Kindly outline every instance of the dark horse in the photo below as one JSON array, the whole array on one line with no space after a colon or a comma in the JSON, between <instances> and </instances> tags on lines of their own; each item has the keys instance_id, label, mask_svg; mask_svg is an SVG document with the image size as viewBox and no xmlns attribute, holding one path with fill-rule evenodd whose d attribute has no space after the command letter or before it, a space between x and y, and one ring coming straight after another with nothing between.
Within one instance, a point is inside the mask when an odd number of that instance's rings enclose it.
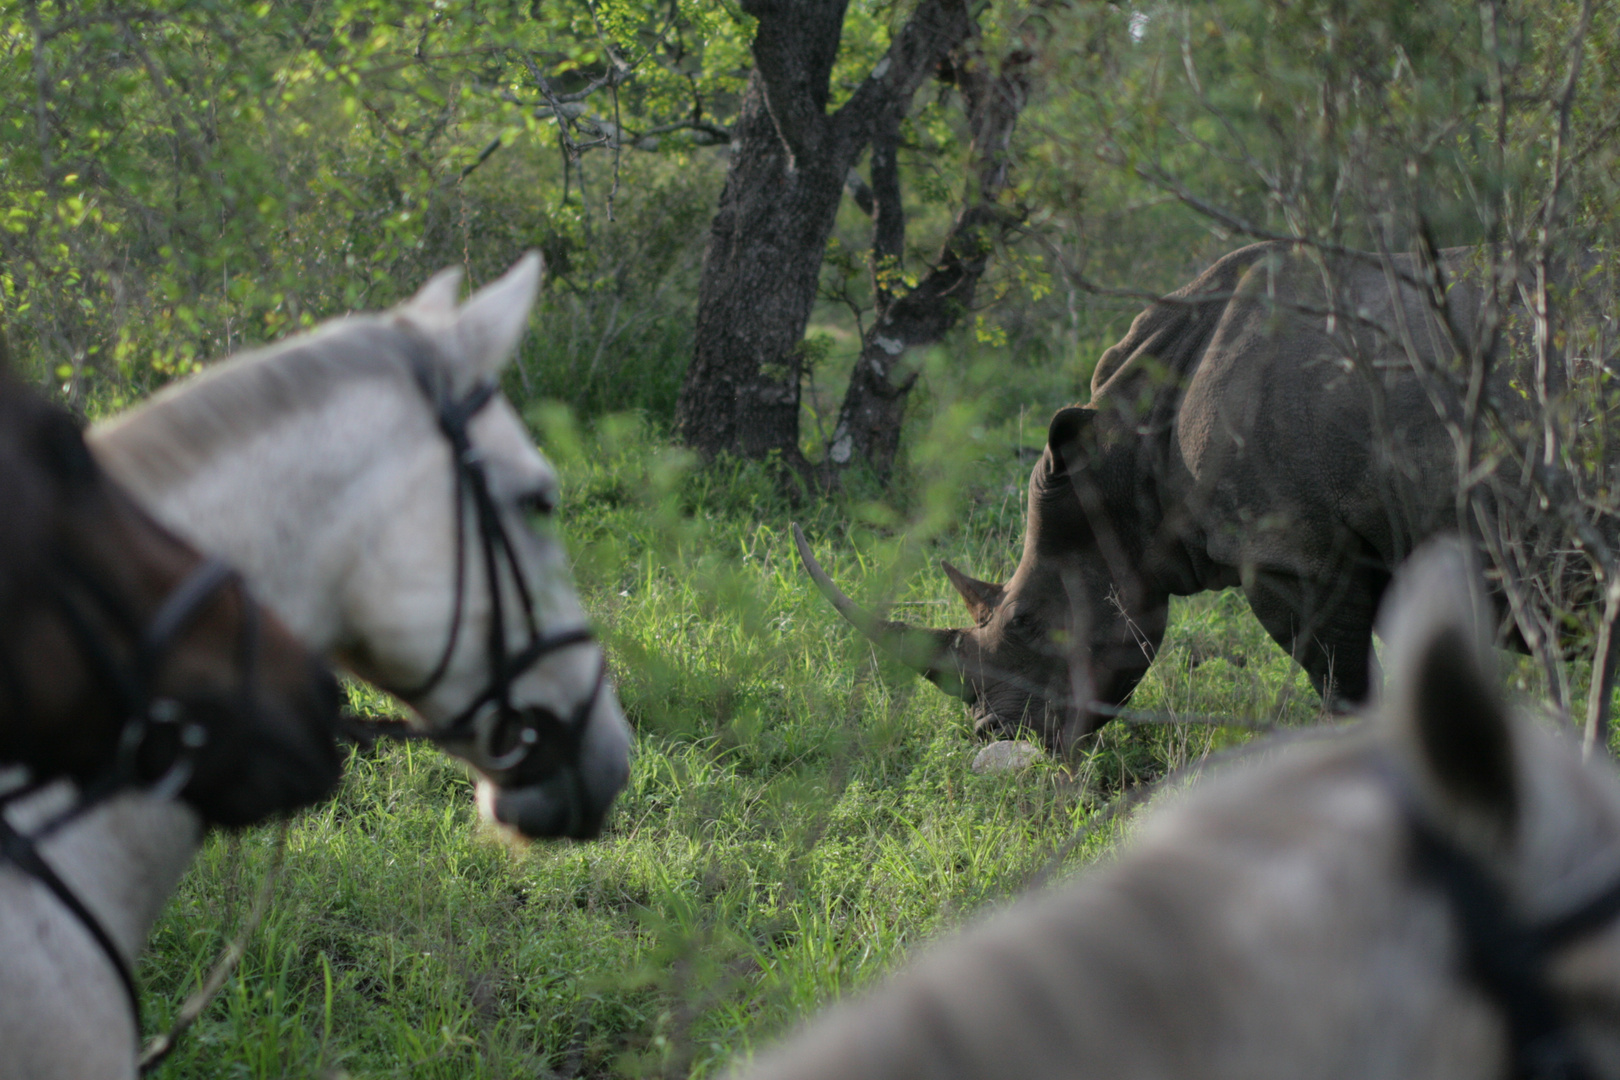
<instances>
[{"instance_id":1,"label":"dark horse","mask_svg":"<svg viewBox=\"0 0 1620 1080\"><path fill-rule=\"evenodd\" d=\"M155 522L94 463L71 416L29 392L7 368L0 353L0 763L26 766L34 783L70 777L88 798L133 785L175 792L211 823L239 826L314 801L332 790L341 769L335 733L337 694L333 677L269 614L255 605L237 575L217 561L206 559Z\"/></svg>"}]
</instances>

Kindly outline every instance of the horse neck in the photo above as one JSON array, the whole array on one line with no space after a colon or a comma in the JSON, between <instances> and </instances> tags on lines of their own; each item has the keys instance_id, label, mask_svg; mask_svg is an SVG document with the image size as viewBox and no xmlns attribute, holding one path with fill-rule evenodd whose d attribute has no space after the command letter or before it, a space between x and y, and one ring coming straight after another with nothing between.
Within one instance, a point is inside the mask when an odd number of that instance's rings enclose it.
<instances>
[{"instance_id":1,"label":"horse neck","mask_svg":"<svg viewBox=\"0 0 1620 1080\"><path fill-rule=\"evenodd\" d=\"M166 901L177 886L200 843L202 824L195 812L181 802L129 792L111 798L52 835L39 846L44 858L100 921L127 961L133 965ZM70 786L60 783L10 809L8 816L20 830L29 831L71 802ZM63 908L60 917L70 922L74 917Z\"/></svg>"},{"instance_id":2,"label":"horse neck","mask_svg":"<svg viewBox=\"0 0 1620 1080\"><path fill-rule=\"evenodd\" d=\"M159 520L202 549L224 557L244 573L258 594L306 646L325 654L342 635L341 584L364 546L372 512L370 492L393 489L386 475L410 455L401 441L420 427L423 442L431 437L431 419L418 400L407 400L387 381L360 379L334 393L321 408L294 412L236 445L219 448L195 466L180 471L124 451L148 439L168 421L159 407L123 415L113 427L92 430L89 440L103 466L138 497Z\"/></svg>"}]
</instances>

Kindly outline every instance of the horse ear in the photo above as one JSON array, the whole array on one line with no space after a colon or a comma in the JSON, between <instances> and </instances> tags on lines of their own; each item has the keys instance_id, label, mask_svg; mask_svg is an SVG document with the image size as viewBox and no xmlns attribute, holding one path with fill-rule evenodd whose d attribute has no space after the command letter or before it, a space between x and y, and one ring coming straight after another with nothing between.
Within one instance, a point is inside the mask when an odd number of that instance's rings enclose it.
<instances>
[{"instance_id":1,"label":"horse ear","mask_svg":"<svg viewBox=\"0 0 1620 1080\"><path fill-rule=\"evenodd\" d=\"M412 313L433 320L447 322L454 316L463 274L461 267L453 266L436 273L405 305Z\"/></svg>"},{"instance_id":2,"label":"horse ear","mask_svg":"<svg viewBox=\"0 0 1620 1080\"><path fill-rule=\"evenodd\" d=\"M530 312L542 277L543 265L539 253L530 251L502 277L474 293L459 310L454 327L460 361L485 376L495 376L511 360L528 325Z\"/></svg>"},{"instance_id":3,"label":"horse ear","mask_svg":"<svg viewBox=\"0 0 1620 1080\"><path fill-rule=\"evenodd\" d=\"M1055 463L1061 465L1066 463L1065 453L1072 458L1076 453L1081 436L1089 427L1096 414L1094 409L1072 406L1059 410L1049 424L1048 446Z\"/></svg>"},{"instance_id":4,"label":"horse ear","mask_svg":"<svg viewBox=\"0 0 1620 1080\"><path fill-rule=\"evenodd\" d=\"M1517 819L1519 794L1515 768L1515 733L1509 709L1499 689L1490 634L1492 622L1481 579L1467 548L1455 538L1443 538L1423 546L1397 574L1380 619L1387 668L1382 714L1393 730L1399 749L1440 827L1471 847L1499 850L1510 842Z\"/></svg>"},{"instance_id":5,"label":"horse ear","mask_svg":"<svg viewBox=\"0 0 1620 1080\"><path fill-rule=\"evenodd\" d=\"M41 453L40 460L52 477L68 491L77 492L90 488L99 476L98 468L85 444L82 431L72 416L65 411L52 407L46 407L41 410L38 443Z\"/></svg>"},{"instance_id":6,"label":"horse ear","mask_svg":"<svg viewBox=\"0 0 1620 1080\"><path fill-rule=\"evenodd\" d=\"M947 561L942 559L941 566L948 578L962 596L972 616L979 622L985 621L1000 601L1003 590L1001 585L977 580L963 573Z\"/></svg>"}]
</instances>

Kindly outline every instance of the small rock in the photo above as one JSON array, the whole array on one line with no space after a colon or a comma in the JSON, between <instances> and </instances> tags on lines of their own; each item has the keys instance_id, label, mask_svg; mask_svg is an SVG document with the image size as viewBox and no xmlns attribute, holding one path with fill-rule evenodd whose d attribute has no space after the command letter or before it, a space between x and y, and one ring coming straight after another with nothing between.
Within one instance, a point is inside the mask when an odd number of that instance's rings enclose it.
<instances>
[{"instance_id":1,"label":"small rock","mask_svg":"<svg viewBox=\"0 0 1620 1080\"><path fill-rule=\"evenodd\" d=\"M971 765L972 772L979 774L1012 772L1023 769L1044 756L1044 751L1038 746L1025 740L1000 740L988 744L976 756Z\"/></svg>"}]
</instances>

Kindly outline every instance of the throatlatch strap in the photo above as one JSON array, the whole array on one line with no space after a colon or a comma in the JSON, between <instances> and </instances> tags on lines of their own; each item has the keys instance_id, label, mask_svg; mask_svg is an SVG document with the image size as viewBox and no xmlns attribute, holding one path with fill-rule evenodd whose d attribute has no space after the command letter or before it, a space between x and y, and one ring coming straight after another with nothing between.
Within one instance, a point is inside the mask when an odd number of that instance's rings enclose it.
<instances>
[{"instance_id":1,"label":"throatlatch strap","mask_svg":"<svg viewBox=\"0 0 1620 1080\"><path fill-rule=\"evenodd\" d=\"M1414 871L1443 897L1458 930L1466 975L1502 1015L1507 1031L1510 1077L1514 1080L1594 1080L1596 1075L1575 1034L1567 1012L1551 984L1548 973L1552 952L1604 927L1620 913L1620 882L1612 882L1575 907L1536 925L1520 915L1506 888L1484 863L1456 843L1434 824L1406 775L1386 758L1378 770L1401 809L1411 841Z\"/></svg>"}]
</instances>

